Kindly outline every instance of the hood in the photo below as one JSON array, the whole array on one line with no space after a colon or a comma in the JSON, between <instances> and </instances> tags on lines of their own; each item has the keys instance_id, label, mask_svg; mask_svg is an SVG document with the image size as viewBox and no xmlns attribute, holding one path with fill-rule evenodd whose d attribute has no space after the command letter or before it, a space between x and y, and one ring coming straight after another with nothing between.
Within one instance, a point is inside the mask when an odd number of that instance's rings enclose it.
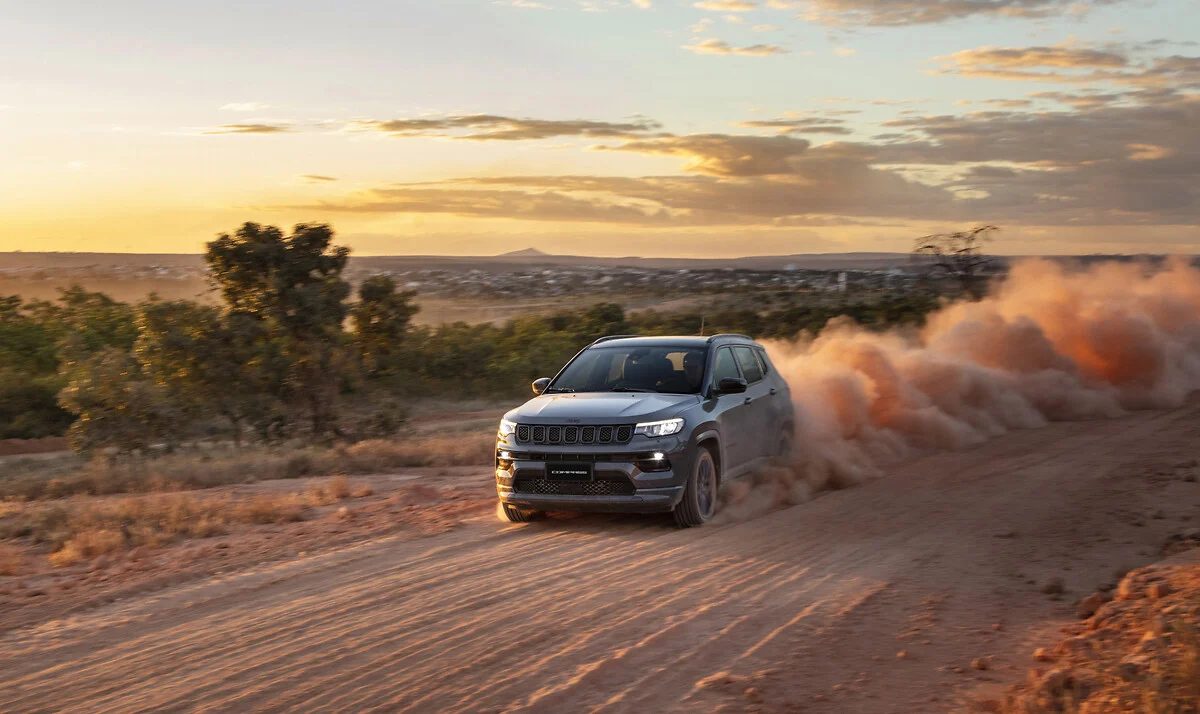
<instances>
[{"instance_id":1,"label":"hood","mask_svg":"<svg viewBox=\"0 0 1200 714\"><path fill-rule=\"evenodd\" d=\"M687 406L697 403L699 396L690 394L600 392L551 394L535 397L520 407L509 412L505 418L516 422L535 424L563 423L600 424L618 422L652 421L674 417Z\"/></svg>"}]
</instances>

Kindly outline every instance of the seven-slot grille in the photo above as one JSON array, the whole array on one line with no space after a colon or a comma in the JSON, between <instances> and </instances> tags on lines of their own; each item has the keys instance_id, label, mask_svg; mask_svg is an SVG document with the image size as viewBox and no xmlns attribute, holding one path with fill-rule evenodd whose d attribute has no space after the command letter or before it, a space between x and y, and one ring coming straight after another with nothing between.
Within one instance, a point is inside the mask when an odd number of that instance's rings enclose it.
<instances>
[{"instance_id":1,"label":"seven-slot grille","mask_svg":"<svg viewBox=\"0 0 1200 714\"><path fill-rule=\"evenodd\" d=\"M633 425L576 426L572 425L535 425L521 424L517 426L516 435L518 443L547 444L623 444L629 442L633 434Z\"/></svg>"}]
</instances>

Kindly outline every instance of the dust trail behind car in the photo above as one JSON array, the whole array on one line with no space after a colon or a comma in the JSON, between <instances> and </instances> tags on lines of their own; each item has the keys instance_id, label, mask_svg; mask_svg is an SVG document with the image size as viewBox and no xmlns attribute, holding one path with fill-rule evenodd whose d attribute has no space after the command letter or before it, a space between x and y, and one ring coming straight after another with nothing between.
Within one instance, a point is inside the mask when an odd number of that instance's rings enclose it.
<instances>
[{"instance_id":1,"label":"dust trail behind car","mask_svg":"<svg viewBox=\"0 0 1200 714\"><path fill-rule=\"evenodd\" d=\"M796 464L761 474L755 484L734 485L728 516L745 515L779 504L805 501L814 490L843 487L880 474L885 465L924 452L966 448L1011 430L1037 427L1053 421L1115 417L1130 410L1179 406L1200 384L1200 272L1179 257L1159 269L1132 263L1107 263L1075 271L1041 259L1021 261L982 301L951 303L931 315L922 329L873 332L838 318L817 335L767 344L773 360L789 381L797 415Z\"/></svg>"}]
</instances>

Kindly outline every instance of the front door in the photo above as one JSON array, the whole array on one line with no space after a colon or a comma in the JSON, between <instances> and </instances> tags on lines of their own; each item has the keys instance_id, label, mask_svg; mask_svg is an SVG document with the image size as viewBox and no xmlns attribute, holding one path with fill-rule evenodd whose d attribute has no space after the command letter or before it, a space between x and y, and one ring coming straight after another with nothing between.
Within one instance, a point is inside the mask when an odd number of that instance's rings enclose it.
<instances>
[{"instance_id":1,"label":"front door","mask_svg":"<svg viewBox=\"0 0 1200 714\"><path fill-rule=\"evenodd\" d=\"M720 428L723 450L722 471L728 474L735 471L753 457L748 450L753 441L750 410L753 402L747 402L747 394L722 394L717 396L717 420ZM721 347L716 352L713 363L711 384L714 389L724 378L743 378L732 349L728 347Z\"/></svg>"}]
</instances>

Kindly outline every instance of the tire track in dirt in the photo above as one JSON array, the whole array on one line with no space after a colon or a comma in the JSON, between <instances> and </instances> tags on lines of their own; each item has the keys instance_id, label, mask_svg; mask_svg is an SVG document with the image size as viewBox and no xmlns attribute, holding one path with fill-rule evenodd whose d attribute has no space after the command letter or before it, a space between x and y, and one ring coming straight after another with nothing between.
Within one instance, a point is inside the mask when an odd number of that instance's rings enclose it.
<instances>
[{"instance_id":1,"label":"tire track in dirt","mask_svg":"<svg viewBox=\"0 0 1200 714\"><path fill-rule=\"evenodd\" d=\"M974 657L977 643L955 633L987 629L1000 619L1014 624L987 640L999 659L1016 657L1023 634L1064 608L1035 593L1014 599L1030 573L1065 569L1083 582L1107 560L1085 548L1133 551L1154 535L1145 527L1112 536L1110 543L1073 537L1071 523L1092 524L1104 509L1136 507L1144 486L1126 476L1128 468L1157 462L1194 441L1200 401L1180 409L1010 434L974 451L935 455L896 467L888 478L745 521L687 531L672 531L663 519L595 516L511 526L485 519L417 541L390 537L132 598L59 621L39 623L0 635L0 711L162 711L693 710L747 704L740 691L701 684L719 672L751 684L766 711L796 706L865 712L947 708L969 683L946 680L940 664ZM918 643L901 639L906 623L926 602L939 629L914 663L870 665ZM873 677L853 691L832 688L859 668L876 667ZM1018 532L1020 537L996 538L996 530Z\"/></svg>"}]
</instances>

